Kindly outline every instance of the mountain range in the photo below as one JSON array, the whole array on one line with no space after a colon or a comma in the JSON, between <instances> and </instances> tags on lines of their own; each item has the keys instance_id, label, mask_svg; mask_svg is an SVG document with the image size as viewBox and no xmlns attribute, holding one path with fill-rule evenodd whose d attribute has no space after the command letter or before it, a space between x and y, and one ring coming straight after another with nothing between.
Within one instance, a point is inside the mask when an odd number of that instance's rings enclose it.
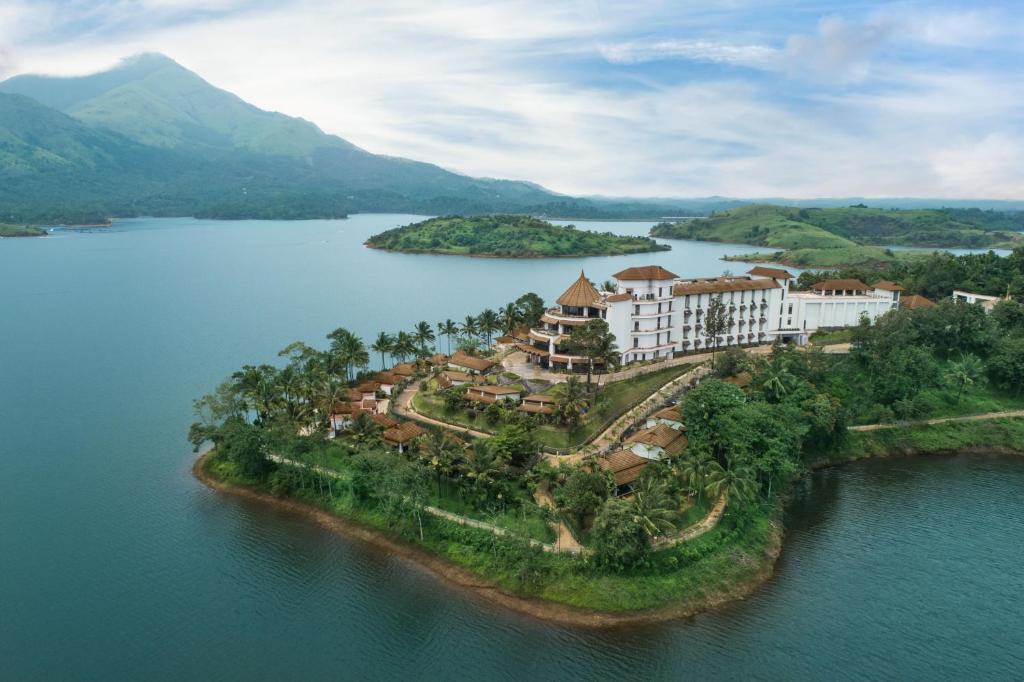
<instances>
[{"instance_id":1,"label":"mountain range","mask_svg":"<svg viewBox=\"0 0 1024 682\"><path fill-rule=\"evenodd\" d=\"M565 196L528 182L469 177L424 162L373 154L304 120L258 108L215 86L162 54L143 54L126 60L109 71L78 77L19 75L0 83L0 222L87 223L138 215L232 218L304 218L339 217L354 212L405 212L429 214L529 213L548 217L613 218L699 215L740 205L745 201L718 197L702 199L621 199Z\"/></svg>"}]
</instances>

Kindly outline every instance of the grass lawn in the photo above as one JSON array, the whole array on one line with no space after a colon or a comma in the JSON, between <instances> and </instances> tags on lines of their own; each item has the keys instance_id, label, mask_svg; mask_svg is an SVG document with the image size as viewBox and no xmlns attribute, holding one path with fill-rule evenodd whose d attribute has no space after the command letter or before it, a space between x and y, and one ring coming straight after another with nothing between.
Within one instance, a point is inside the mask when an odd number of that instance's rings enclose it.
<instances>
[{"instance_id":1,"label":"grass lawn","mask_svg":"<svg viewBox=\"0 0 1024 682\"><path fill-rule=\"evenodd\" d=\"M837 330L817 332L810 337L810 342L815 345L825 345L845 343L851 342L853 333L853 329L839 329Z\"/></svg>"},{"instance_id":2,"label":"grass lawn","mask_svg":"<svg viewBox=\"0 0 1024 682\"><path fill-rule=\"evenodd\" d=\"M541 444L550 448L563 449L577 447L588 442L623 414L673 379L691 370L694 365L679 365L629 379L612 383L599 390L596 405L585 417L580 425L572 431L565 428L552 425L542 425L535 430ZM482 414L473 419L468 418L464 408L450 413L445 411L442 397L436 393L425 394L422 390L414 396L413 405L416 411L424 415L447 422L490 433L495 432L501 425L490 425Z\"/></svg>"}]
</instances>

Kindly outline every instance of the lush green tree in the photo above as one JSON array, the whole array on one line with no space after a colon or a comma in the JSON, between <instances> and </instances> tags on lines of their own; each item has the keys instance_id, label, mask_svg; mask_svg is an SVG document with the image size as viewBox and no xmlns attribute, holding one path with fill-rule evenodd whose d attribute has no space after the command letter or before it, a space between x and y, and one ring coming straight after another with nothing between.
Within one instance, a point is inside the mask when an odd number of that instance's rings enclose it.
<instances>
[{"instance_id":1,"label":"lush green tree","mask_svg":"<svg viewBox=\"0 0 1024 682\"><path fill-rule=\"evenodd\" d=\"M343 328L337 328L326 336L330 341L330 352L340 366L344 367L348 380L353 380L356 369L366 367L369 363L369 355L363 341L357 336Z\"/></svg>"},{"instance_id":2,"label":"lush green tree","mask_svg":"<svg viewBox=\"0 0 1024 682\"><path fill-rule=\"evenodd\" d=\"M412 335L420 352L425 355L427 351L428 344L432 344L436 338L435 334L429 323L425 321L420 321L414 328Z\"/></svg>"},{"instance_id":3,"label":"lush green tree","mask_svg":"<svg viewBox=\"0 0 1024 682\"><path fill-rule=\"evenodd\" d=\"M1013 334L1018 333L1024 333L1024 304L1013 300L1000 300L994 307L991 314L991 318L997 327L1001 332Z\"/></svg>"},{"instance_id":4,"label":"lush green tree","mask_svg":"<svg viewBox=\"0 0 1024 682\"><path fill-rule=\"evenodd\" d=\"M221 426L230 419L242 420L246 404L239 394L235 383L229 380L220 383L213 393L204 396L194 401L193 408L198 420L190 426L189 439L197 453L203 443L209 440L216 446L221 441Z\"/></svg>"},{"instance_id":5,"label":"lush green tree","mask_svg":"<svg viewBox=\"0 0 1024 682\"><path fill-rule=\"evenodd\" d=\"M615 337L609 330L608 323L604 319L595 318L575 328L570 334L566 347L570 354L582 356L587 359L587 386L591 385L593 369L596 361L606 366L618 364L620 356L615 343Z\"/></svg>"},{"instance_id":6,"label":"lush green tree","mask_svg":"<svg viewBox=\"0 0 1024 682\"><path fill-rule=\"evenodd\" d=\"M578 524L582 524L584 517L589 514L596 512L610 495L611 491L611 482L605 472L598 468L591 468L576 467L554 491L554 498L559 507L575 518Z\"/></svg>"},{"instance_id":7,"label":"lush green tree","mask_svg":"<svg viewBox=\"0 0 1024 682\"><path fill-rule=\"evenodd\" d=\"M570 375L565 381L558 384L551 392L555 401L555 408L557 417L562 423L574 428L578 425L589 402L585 388L576 376Z\"/></svg>"},{"instance_id":8,"label":"lush green tree","mask_svg":"<svg viewBox=\"0 0 1024 682\"><path fill-rule=\"evenodd\" d=\"M945 379L957 390L956 403L960 402L963 393L967 388L984 380L985 365L977 356L970 354L962 354L958 359L950 362L945 371Z\"/></svg>"},{"instance_id":9,"label":"lush green tree","mask_svg":"<svg viewBox=\"0 0 1024 682\"><path fill-rule=\"evenodd\" d=\"M496 455L512 466L520 469L529 467L539 452L539 445L532 430L521 424L509 424L502 427L490 440L491 447Z\"/></svg>"},{"instance_id":10,"label":"lush green tree","mask_svg":"<svg viewBox=\"0 0 1024 682\"><path fill-rule=\"evenodd\" d=\"M479 334L479 327L477 318L471 315L467 315L460 327L460 334L468 340L475 339Z\"/></svg>"},{"instance_id":11,"label":"lush green tree","mask_svg":"<svg viewBox=\"0 0 1024 682\"><path fill-rule=\"evenodd\" d=\"M544 301L535 293L529 292L519 297L515 303L520 312L520 317L525 325L532 328L539 326L541 317L545 311Z\"/></svg>"},{"instance_id":12,"label":"lush green tree","mask_svg":"<svg viewBox=\"0 0 1024 682\"><path fill-rule=\"evenodd\" d=\"M706 488L709 495L717 498L724 495L736 505L752 501L756 497L757 485L753 471L750 467L731 463L724 467L716 463L711 468L707 479Z\"/></svg>"},{"instance_id":13,"label":"lush green tree","mask_svg":"<svg viewBox=\"0 0 1024 682\"><path fill-rule=\"evenodd\" d=\"M653 476L642 476L639 480L639 485L634 488L631 504L631 509L638 524L651 540L664 532L674 529L673 518L674 512L677 506L672 504L667 488L664 483Z\"/></svg>"},{"instance_id":14,"label":"lush green tree","mask_svg":"<svg viewBox=\"0 0 1024 682\"><path fill-rule=\"evenodd\" d=\"M721 341L721 337L727 333L730 327L730 320L727 307L719 295L711 298L704 317L704 335L712 342L712 366L715 367L715 354Z\"/></svg>"},{"instance_id":15,"label":"lush green tree","mask_svg":"<svg viewBox=\"0 0 1024 682\"><path fill-rule=\"evenodd\" d=\"M995 348L988 361L988 376L994 384L1005 390L1010 391L1018 395L1024 394L1024 337L1015 336L1003 338L996 342Z\"/></svg>"},{"instance_id":16,"label":"lush green tree","mask_svg":"<svg viewBox=\"0 0 1024 682\"><path fill-rule=\"evenodd\" d=\"M646 561L650 551L650 538L638 519L631 504L621 499L608 499L602 507L596 518L591 532L594 561L600 567L615 571L623 571L643 565Z\"/></svg>"},{"instance_id":17,"label":"lush green tree","mask_svg":"<svg viewBox=\"0 0 1024 682\"><path fill-rule=\"evenodd\" d=\"M264 364L258 366L246 365L240 370L231 375L235 393L241 397L247 411L256 413L256 420L261 423L268 423L275 410L275 405L277 401L276 388L276 379L277 369L270 365Z\"/></svg>"},{"instance_id":18,"label":"lush green tree","mask_svg":"<svg viewBox=\"0 0 1024 682\"><path fill-rule=\"evenodd\" d=\"M457 335L459 332L459 324L449 318L444 321L437 324L438 333L444 335L447 339L447 350L449 356L452 352L451 345L452 337Z\"/></svg>"},{"instance_id":19,"label":"lush green tree","mask_svg":"<svg viewBox=\"0 0 1024 682\"><path fill-rule=\"evenodd\" d=\"M683 406L684 420L687 426L691 447L702 448L708 452L719 462L724 462L738 438L742 435L735 432L730 416L732 411L747 401L744 394L738 387L717 379L706 379L687 394Z\"/></svg>"},{"instance_id":20,"label":"lush green tree","mask_svg":"<svg viewBox=\"0 0 1024 682\"><path fill-rule=\"evenodd\" d=\"M407 357L416 355L417 345L415 338L407 332L401 331L396 334L392 354L398 357L401 362L405 361Z\"/></svg>"},{"instance_id":21,"label":"lush green tree","mask_svg":"<svg viewBox=\"0 0 1024 682\"><path fill-rule=\"evenodd\" d=\"M449 481L457 469L458 463L461 457L461 448L455 441L451 439L446 430L438 428L428 431L425 442L425 450L424 455L428 465L436 474L437 480L438 496L442 494L442 483Z\"/></svg>"},{"instance_id":22,"label":"lush green tree","mask_svg":"<svg viewBox=\"0 0 1024 682\"><path fill-rule=\"evenodd\" d=\"M487 347L490 347L492 336L495 332L500 330L500 320L498 315L494 310L487 308L481 312L476 319L479 333L485 337Z\"/></svg>"},{"instance_id":23,"label":"lush green tree","mask_svg":"<svg viewBox=\"0 0 1024 682\"><path fill-rule=\"evenodd\" d=\"M498 312L500 328L503 333L507 335L512 333L523 321L522 313L514 302L509 302Z\"/></svg>"},{"instance_id":24,"label":"lush green tree","mask_svg":"<svg viewBox=\"0 0 1024 682\"><path fill-rule=\"evenodd\" d=\"M501 490L500 481L505 477L505 466L500 457L495 453L488 440L480 440L474 441L472 455L464 465L465 479L468 483L472 495L480 506L493 502L495 495Z\"/></svg>"},{"instance_id":25,"label":"lush green tree","mask_svg":"<svg viewBox=\"0 0 1024 682\"><path fill-rule=\"evenodd\" d=\"M220 453L227 459L236 463L243 475L255 478L264 478L273 468L273 463L267 459L267 449L266 440L263 429L238 419L232 419L225 423L219 448Z\"/></svg>"},{"instance_id":26,"label":"lush green tree","mask_svg":"<svg viewBox=\"0 0 1024 682\"><path fill-rule=\"evenodd\" d=\"M383 429L380 424L374 421L369 414L365 412L360 412L348 427L348 436L351 441L361 446L374 446L382 443Z\"/></svg>"}]
</instances>

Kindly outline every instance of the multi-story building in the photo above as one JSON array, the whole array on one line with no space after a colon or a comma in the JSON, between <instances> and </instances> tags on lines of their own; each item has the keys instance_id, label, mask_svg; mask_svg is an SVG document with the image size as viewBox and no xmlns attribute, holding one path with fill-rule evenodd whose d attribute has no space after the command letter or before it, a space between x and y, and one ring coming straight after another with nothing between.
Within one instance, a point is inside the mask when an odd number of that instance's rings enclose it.
<instances>
[{"instance_id":1,"label":"multi-story building","mask_svg":"<svg viewBox=\"0 0 1024 682\"><path fill-rule=\"evenodd\" d=\"M581 369L587 361L570 353L568 343L571 331L592 319L605 319L622 355L622 363L668 358L678 353L769 343L777 339L803 344L817 329L855 326L863 316L872 321L899 306L901 287L891 282L880 282L871 287L858 280L826 280L815 285L810 292L789 292L791 275L787 270L757 266L744 275L685 279L659 266L631 267L614 275L616 286L614 292L599 292L581 271L579 278L556 300L557 306L544 312L540 326L529 331L529 343L518 346L541 365L561 369ZM706 324L713 299L721 302L727 326L715 339L707 334Z\"/></svg>"}]
</instances>

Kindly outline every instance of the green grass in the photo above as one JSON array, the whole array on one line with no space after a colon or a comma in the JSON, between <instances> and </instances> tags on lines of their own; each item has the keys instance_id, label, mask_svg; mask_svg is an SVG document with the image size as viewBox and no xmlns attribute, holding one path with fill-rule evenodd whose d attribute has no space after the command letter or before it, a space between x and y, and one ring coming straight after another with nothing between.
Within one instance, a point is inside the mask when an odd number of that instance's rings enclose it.
<instances>
[{"instance_id":1,"label":"green grass","mask_svg":"<svg viewBox=\"0 0 1024 682\"><path fill-rule=\"evenodd\" d=\"M983 448L987 447L1002 448L1024 451L1024 419L1019 418L955 422L932 425L922 425L863 432L854 432L841 450L829 456L826 461L836 462L852 460L872 456L885 456L890 454L910 451L922 454L945 452L971 447Z\"/></svg>"},{"instance_id":2,"label":"green grass","mask_svg":"<svg viewBox=\"0 0 1024 682\"><path fill-rule=\"evenodd\" d=\"M46 230L42 228L24 225L0 224L0 237L24 237L43 236L47 234Z\"/></svg>"},{"instance_id":3,"label":"green grass","mask_svg":"<svg viewBox=\"0 0 1024 682\"><path fill-rule=\"evenodd\" d=\"M372 247L402 252L507 257L569 257L630 254L666 250L672 247L659 244L647 237L626 236L580 230L574 227L558 226L532 217L508 215L484 215L471 217L449 216L434 218L386 231L369 238L366 243Z\"/></svg>"},{"instance_id":4,"label":"green grass","mask_svg":"<svg viewBox=\"0 0 1024 682\"><path fill-rule=\"evenodd\" d=\"M656 371L630 379L607 384L599 393L596 406L586 416L579 426L573 430L553 425L541 425L535 432L540 443L548 448L561 449L579 447L595 437L623 414L673 379L691 370L693 365L682 365ZM492 434L501 426L489 424L482 414L474 420L467 418L465 408L446 413L440 394L425 394L421 391L414 396L413 405L417 412L429 417Z\"/></svg>"},{"instance_id":5,"label":"green grass","mask_svg":"<svg viewBox=\"0 0 1024 682\"><path fill-rule=\"evenodd\" d=\"M836 330L815 332L810 339L810 343L818 345L825 345L845 343L851 342L853 329L838 329Z\"/></svg>"}]
</instances>

